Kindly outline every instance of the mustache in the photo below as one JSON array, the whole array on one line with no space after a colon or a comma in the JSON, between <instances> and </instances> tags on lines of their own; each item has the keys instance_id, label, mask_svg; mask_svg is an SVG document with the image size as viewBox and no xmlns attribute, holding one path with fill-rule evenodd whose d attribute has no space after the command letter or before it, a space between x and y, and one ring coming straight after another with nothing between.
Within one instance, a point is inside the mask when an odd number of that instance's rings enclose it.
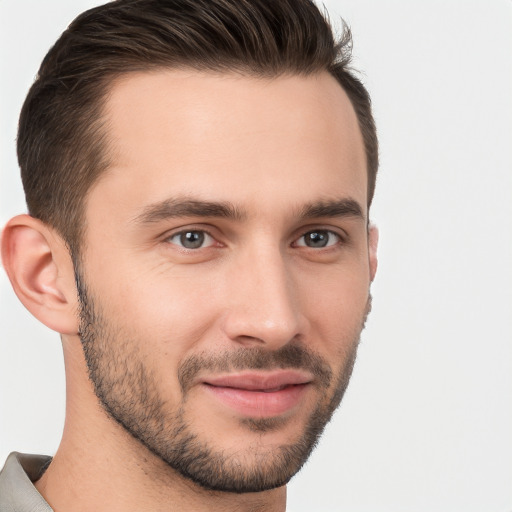
<instances>
[{"instance_id":1,"label":"mustache","mask_svg":"<svg viewBox=\"0 0 512 512\"><path fill-rule=\"evenodd\" d=\"M293 369L308 371L314 376L318 386L322 388L328 388L332 380L332 371L330 365L321 357L300 344L288 344L275 351L271 351L260 348L241 348L220 353L202 353L191 356L184 360L178 370L178 379L183 395L191 388L198 375L204 371L216 373L234 372L245 370L260 370Z\"/></svg>"}]
</instances>

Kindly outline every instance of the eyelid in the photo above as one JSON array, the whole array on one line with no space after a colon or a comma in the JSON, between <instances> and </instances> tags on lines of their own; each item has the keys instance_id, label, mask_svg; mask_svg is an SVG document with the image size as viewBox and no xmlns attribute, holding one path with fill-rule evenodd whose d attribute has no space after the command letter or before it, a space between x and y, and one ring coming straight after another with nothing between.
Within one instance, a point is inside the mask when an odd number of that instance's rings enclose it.
<instances>
[{"instance_id":1,"label":"eyelid","mask_svg":"<svg viewBox=\"0 0 512 512\"><path fill-rule=\"evenodd\" d=\"M216 245L222 245L222 243L218 241L218 237L211 233L212 229L209 229L203 225L188 225L179 227L167 232L162 236L162 240L166 243L174 246L179 249L183 251L188 251L195 252L201 249L207 249ZM171 239L189 232L196 232L203 233L211 239L211 243L209 243L196 249L187 248L180 244L172 242Z\"/></svg>"},{"instance_id":2,"label":"eyelid","mask_svg":"<svg viewBox=\"0 0 512 512\"><path fill-rule=\"evenodd\" d=\"M343 244L348 242L349 236L347 232L343 229L341 227L329 225L330 226L323 225L310 225L302 227L298 233L298 236L294 237L293 246L300 239L309 233L316 232L326 232L334 235L338 238L340 243ZM334 247L331 245L327 247Z\"/></svg>"},{"instance_id":3,"label":"eyelid","mask_svg":"<svg viewBox=\"0 0 512 512\"><path fill-rule=\"evenodd\" d=\"M184 251L191 251L195 252L201 249L207 249L216 245L221 246L225 245L218 239L222 237L218 234L213 234L216 230L211 225L198 224L182 225L166 232L160 237L162 241L174 246ZM293 238L291 245L296 246L309 248L317 250L321 248L308 247L304 244L298 245L297 242L310 232L326 232L334 236L338 239L339 244L330 244L322 249L332 248L337 245L347 243L349 236L341 227L329 225L330 226L320 225L307 225L298 230ZM188 232L200 232L212 239L211 243L196 249L191 249L176 243L171 242L171 239Z\"/></svg>"},{"instance_id":4,"label":"eyelid","mask_svg":"<svg viewBox=\"0 0 512 512\"><path fill-rule=\"evenodd\" d=\"M333 230L323 229L313 229L307 231L300 236L293 244L297 247L303 247L314 250L329 249L334 247L343 243L343 239L341 235ZM317 232L328 233L329 237L333 236L337 238L333 243L327 242L327 245L318 247L309 246L305 243L298 243L305 238L305 236L311 233L319 233Z\"/></svg>"}]
</instances>

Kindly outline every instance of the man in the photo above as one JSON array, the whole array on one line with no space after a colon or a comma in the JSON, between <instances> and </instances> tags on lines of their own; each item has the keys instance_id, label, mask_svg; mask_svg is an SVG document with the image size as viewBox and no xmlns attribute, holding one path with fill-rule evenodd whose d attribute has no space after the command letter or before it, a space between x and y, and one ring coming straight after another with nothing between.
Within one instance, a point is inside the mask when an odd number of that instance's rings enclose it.
<instances>
[{"instance_id":1,"label":"man","mask_svg":"<svg viewBox=\"0 0 512 512\"><path fill-rule=\"evenodd\" d=\"M21 112L18 141L18 155L30 215L21 215L9 220L2 237L2 260L17 296L40 321L61 334L66 367L67 393L66 423L61 444L54 458L11 454L0 477L0 510L13 510L257 510L284 511L287 481L301 468L344 394L354 363L359 337L371 304L369 288L376 271L377 230L368 221L377 168L377 141L367 91L348 70L349 36L335 42L329 24L309 0L212 0L119 0L88 11L77 18L48 53Z\"/></svg>"}]
</instances>

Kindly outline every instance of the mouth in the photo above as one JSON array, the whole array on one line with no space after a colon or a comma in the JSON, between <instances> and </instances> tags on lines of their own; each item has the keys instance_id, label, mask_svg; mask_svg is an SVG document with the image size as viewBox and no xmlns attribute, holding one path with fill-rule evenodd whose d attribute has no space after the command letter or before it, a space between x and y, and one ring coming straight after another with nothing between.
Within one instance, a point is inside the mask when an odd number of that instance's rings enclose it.
<instances>
[{"instance_id":1,"label":"mouth","mask_svg":"<svg viewBox=\"0 0 512 512\"><path fill-rule=\"evenodd\" d=\"M283 370L275 372L248 372L218 376L204 379L201 384L210 395L224 406L245 417L260 418L267 418L279 416L291 411L301 403L307 391L311 386L313 379L309 373L291 370Z\"/></svg>"}]
</instances>

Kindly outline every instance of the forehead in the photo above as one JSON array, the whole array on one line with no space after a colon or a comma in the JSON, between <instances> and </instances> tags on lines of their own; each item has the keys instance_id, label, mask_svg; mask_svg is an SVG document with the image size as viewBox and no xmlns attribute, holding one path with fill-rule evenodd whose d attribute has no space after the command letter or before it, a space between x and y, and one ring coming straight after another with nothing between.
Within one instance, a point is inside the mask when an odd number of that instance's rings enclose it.
<instances>
[{"instance_id":1,"label":"forehead","mask_svg":"<svg viewBox=\"0 0 512 512\"><path fill-rule=\"evenodd\" d=\"M142 208L149 202L159 201L171 195L192 195L207 199L238 201L260 208L273 201L300 203L330 195L348 195L357 199L365 206L367 181L364 147L356 116L348 97L334 78L328 72L305 76L280 76L272 79L185 70L159 70L125 75L113 85L104 110L111 155L111 166L90 194L97 205L102 200L111 204L121 197L124 205Z\"/></svg>"}]
</instances>

